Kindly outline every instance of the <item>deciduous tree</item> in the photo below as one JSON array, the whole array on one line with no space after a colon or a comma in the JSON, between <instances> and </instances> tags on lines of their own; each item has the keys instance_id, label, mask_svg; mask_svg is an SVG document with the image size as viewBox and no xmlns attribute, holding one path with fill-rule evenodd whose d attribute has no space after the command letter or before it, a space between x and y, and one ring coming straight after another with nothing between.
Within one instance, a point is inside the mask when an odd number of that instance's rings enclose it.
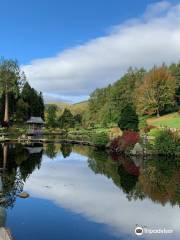
<instances>
[{"instance_id":1,"label":"deciduous tree","mask_svg":"<svg viewBox=\"0 0 180 240\"><path fill-rule=\"evenodd\" d=\"M163 111L166 105L172 105L175 103L174 102L176 83L175 79L168 70L168 69L164 67L159 67L161 68L153 68L150 72L145 75L143 84L138 88L135 90L136 107L139 114L151 114L156 113L158 117L159 116L161 112L162 111Z\"/></svg>"}]
</instances>

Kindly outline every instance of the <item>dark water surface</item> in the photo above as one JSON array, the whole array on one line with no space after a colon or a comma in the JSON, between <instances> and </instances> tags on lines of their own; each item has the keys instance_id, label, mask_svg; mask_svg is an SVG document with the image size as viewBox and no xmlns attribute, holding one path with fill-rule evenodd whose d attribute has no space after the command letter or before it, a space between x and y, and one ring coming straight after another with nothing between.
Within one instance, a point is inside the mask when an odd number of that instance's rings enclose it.
<instances>
[{"instance_id":1,"label":"dark water surface","mask_svg":"<svg viewBox=\"0 0 180 240\"><path fill-rule=\"evenodd\" d=\"M0 180L0 225L8 227L16 240L80 240L155 239L180 240L180 160L176 159L150 159L142 161L141 159L131 159L115 156L108 156L105 152L95 151L89 147L52 144L27 146L9 144L7 145L0 145L0 163L1 167ZM138 225L150 230L155 229L161 229L172 230L173 233L161 234L155 234L145 233L141 236L136 236L134 230ZM30 197L26 199L22 199L17 196L22 190L29 193Z\"/></svg>"}]
</instances>

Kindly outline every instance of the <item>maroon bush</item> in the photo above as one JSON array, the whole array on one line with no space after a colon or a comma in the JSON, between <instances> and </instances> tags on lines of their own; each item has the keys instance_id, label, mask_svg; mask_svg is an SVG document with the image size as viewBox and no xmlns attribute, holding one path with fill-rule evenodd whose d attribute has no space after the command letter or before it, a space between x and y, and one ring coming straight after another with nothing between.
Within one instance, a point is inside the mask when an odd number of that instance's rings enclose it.
<instances>
[{"instance_id":1,"label":"maroon bush","mask_svg":"<svg viewBox=\"0 0 180 240\"><path fill-rule=\"evenodd\" d=\"M130 149L133 148L136 143L139 142L140 138L139 134L137 132L131 131L124 131L122 136L120 136L112 140L110 144L109 148L111 152L125 152L125 151Z\"/></svg>"}]
</instances>

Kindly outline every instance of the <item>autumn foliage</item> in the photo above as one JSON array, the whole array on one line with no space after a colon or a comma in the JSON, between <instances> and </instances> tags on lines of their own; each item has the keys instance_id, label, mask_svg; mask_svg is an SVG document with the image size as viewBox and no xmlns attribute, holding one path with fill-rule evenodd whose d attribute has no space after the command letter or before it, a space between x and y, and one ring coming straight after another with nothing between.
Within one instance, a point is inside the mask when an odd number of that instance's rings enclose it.
<instances>
[{"instance_id":1,"label":"autumn foliage","mask_svg":"<svg viewBox=\"0 0 180 240\"><path fill-rule=\"evenodd\" d=\"M135 90L135 96L136 108L139 114L152 114L157 113L157 117L164 109L166 105L173 105L175 104L174 99L175 94L176 82L175 78L173 77L168 69L164 67L159 67L161 68L155 68L145 75L143 83Z\"/></svg>"},{"instance_id":2,"label":"autumn foliage","mask_svg":"<svg viewBox=\"0 0 180 240\"><path fill-rule=\"evenodd\" d=\"M110 144L110 148L109 146L111 152L124 152L128 150L133 148L136 143L140 141L139 133L132 131L124 131L122 136L120 136L112 140Z\"/></svg>"}]
</instances>

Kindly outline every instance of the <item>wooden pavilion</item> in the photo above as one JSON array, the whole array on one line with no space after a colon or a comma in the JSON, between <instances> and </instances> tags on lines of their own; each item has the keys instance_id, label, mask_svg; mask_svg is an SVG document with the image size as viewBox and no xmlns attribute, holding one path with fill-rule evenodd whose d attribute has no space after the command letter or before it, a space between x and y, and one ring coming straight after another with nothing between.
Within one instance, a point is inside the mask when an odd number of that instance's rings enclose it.
<instances>
[{"instance_id":1,"label":"wooden pavilion","mask_svg":"<svg viewBox=\"0 0 180 240\"><path fill-rule=\"evenodd\" d=\"M29 135L41 135L43 133L43 129L44 123L45 123L41 117L32 117L25 123L27 123L29 127L27 133Z\"/></svg>"}]
</instances>

